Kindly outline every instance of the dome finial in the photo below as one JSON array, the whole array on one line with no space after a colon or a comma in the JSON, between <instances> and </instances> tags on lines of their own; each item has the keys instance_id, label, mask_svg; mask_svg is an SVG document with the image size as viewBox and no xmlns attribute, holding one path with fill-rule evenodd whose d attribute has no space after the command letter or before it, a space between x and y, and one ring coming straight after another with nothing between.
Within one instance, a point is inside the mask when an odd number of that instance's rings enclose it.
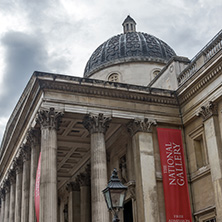
<instances>
[{"instance_id":1,"label":"dome finial","mask_svg":"<svg viewBox=\"0 0 222 222\"><path fill-rule=\"evenodd\" d=\"M136 23L133 18L132 18L129 14L124 21L122 25L123 25L123 30L124 34L131 32L136 32Z\"/></svg>"}]
</instances>

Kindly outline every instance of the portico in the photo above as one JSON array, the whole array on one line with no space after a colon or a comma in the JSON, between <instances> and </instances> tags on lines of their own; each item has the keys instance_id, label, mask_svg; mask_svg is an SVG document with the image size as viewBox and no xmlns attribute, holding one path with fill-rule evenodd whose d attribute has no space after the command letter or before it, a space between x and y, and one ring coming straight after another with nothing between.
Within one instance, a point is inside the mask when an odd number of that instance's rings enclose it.
<instances>
[{"instance_id":1,"label":"portico","mask_svg":"<svg viewBox=\"0 0 222 222\"><path fill-rule=\"evenodd\" d=\"M62 217L65 222L64 212L65 206L68 206L68 220L72 221L78 217L82 221L109 221L109 214L101 191L106 187L108 178L114 166L119 167L121 156L134 156L126 147L132 145L131 135L128 131L128 123L139 118L143 120L145 116L150 117L159 123L169 121L180 124L176 100L171 94L166 91L164 99L166 105L171 112L173 116L165 116L159 112L159 95L163 91L148 93L138 88L135 99L125 92L125 85L119 85L119 93L114 92L112 84L104 87L104 83L93 80L80 84L81 78L69 77L68 81L59 75L54 82L54 75L49 74L43 77L41 73L34 73L32 78L33 82L32 88L27 96L36 94L36 98L30 98L38 106L26 113L30 117L25 121L26 125L16 141L17 146L13 153L9 154L9 161L7 167L16 171L15 190L15 215L12 220L17 222L21 215L21 221L35 221L34 200L33 194L38 158L41 151L40 211L40 221L61 221ZM126 174L125 183L138 180L129 172L134 169L135 163L128 162ZM6 209L10 206L10 194L6 189L2 189L2 205ZM152 171L153 176L152 183L156 184L155 167ZM135 100L134 109L127 101ZM25 106L26 111L30 109L29 99ZM138 202L136 207L142 209L143 202ZM144 115L141 109L145 110L149 107L150 111ZM4 216L10 211L6 210L0 215ZM143 99L154 102L141 103ZM126 111L129 104L132 111ZM9 177L5 168L5 178ZM128 192L127 197L129 201L131 195ZM74 95L72 89L79 92ZM125 175L119 171L121 178ZM157 205L151 201L150 205ZM91 97L95 93L97 97ZM113 160L109 161L111 155ZM150 164L154 166L152 160Z\"/></svg>"}]
</instances>

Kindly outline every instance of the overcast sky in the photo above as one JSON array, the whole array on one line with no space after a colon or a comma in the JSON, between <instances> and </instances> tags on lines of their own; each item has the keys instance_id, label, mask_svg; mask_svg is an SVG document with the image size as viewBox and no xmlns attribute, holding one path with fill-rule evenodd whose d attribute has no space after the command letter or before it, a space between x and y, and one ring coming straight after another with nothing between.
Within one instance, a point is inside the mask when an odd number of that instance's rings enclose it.
<instances>
[{"instance_id":1,"label":"overcast sky","mask_svg":"<svg viewBox=\"0 0 222 222\"><path fill-rule=\"evenodd\" d=\"M138 0L134 1L130 0L114 0L110 1L104 0L0 0L0 115L0 143L2 138L5 126L12 111L30 77L35 70L78 76L82 77L85 65L91 54L98 46L109 38L122 32L122 22L129 13L134 18L137 23L137 31L147 32L161 39L170 45L175 51L177 55L186 56L191 59L221 29L222 13L222 0Z\"/></svg>"}]
</instances>

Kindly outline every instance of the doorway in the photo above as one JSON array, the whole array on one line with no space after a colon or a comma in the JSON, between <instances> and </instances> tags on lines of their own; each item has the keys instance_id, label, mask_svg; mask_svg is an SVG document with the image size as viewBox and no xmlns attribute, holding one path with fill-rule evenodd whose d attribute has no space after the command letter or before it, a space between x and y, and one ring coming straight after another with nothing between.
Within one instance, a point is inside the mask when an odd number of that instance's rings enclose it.
<instances>
[{"instance_id":1,"label":"doorway","mask_svg":"<svg viewBox=\"0 0 222 222\"><path fill-rule=\"evenodd\" d=\"M132 200L127 201L124 205L124 222L133 222L133 211L132 204Z\"/></svg>"}]
</instances>

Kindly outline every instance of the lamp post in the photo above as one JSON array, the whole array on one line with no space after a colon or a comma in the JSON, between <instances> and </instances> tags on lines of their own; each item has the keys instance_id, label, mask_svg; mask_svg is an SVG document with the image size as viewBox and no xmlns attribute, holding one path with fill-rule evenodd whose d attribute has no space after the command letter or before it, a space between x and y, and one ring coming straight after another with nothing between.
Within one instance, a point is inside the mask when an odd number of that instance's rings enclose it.
<instances>
[{"instance_id":1,"label":"lamp post","mask_svg":"<svg viewBox=\"0 0 222 222\"><path fill-rule=\"evenodd\" d=\"M106 188L102 191L104 195L107 205L108 209L113 212L114 215L113 222L119 222L118 213L123 206L126 194L127 188L127 187L123 185L120 181L118 177L116 168L114 168L114 169L109 182Z\"/></svg>"}]
</instances>

